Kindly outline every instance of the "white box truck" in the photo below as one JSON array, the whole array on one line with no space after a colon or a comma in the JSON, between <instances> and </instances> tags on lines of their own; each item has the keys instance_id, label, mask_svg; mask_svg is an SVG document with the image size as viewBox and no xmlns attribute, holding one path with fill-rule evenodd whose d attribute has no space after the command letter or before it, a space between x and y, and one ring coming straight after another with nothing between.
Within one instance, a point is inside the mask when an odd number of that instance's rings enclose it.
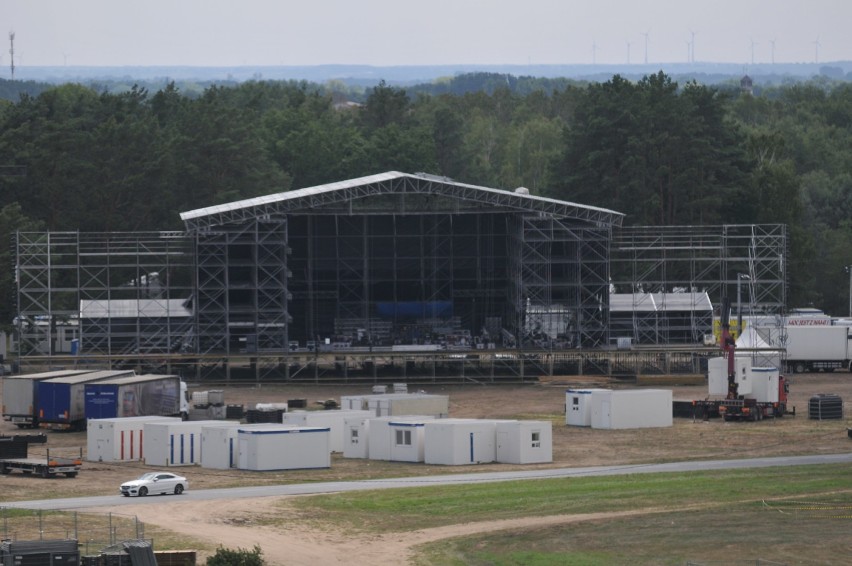
<instances>
[{"instance_id":1,"label":"white box truck","mask_svg":"<svg viewBox=\"0 0 852 566\"><path fill-rule=\"evenodd\" d=\"M788 372L803 373L823 370L830 371L837 369L847 369L852 371L852 353L850 327L844 326L788 326L780 335L780 344L772 344L776 346L786 348L786 367Z\"/></svg>"}]
</instances>

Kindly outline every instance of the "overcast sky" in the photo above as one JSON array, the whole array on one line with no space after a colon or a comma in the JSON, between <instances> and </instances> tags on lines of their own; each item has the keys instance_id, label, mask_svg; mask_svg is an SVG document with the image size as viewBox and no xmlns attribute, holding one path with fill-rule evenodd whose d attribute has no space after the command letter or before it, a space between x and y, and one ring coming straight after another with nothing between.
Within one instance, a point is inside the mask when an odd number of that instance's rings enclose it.
<instances>
[{"instance_id":1,"label":"overcast sky","mask_svg":"<svg viewBox=\"0 0 852 566\"><path fill-rule=\"evenodd\" d=\"M203 66L360 64L379 66L461 64L619 64L648 63L698 62L767 63L774 62L828 62L852 59L852 0L308 0L0 0L0 65L9 66L9 33L14 32L15 66L117 66L180 65Z\"/></svg>"}]
</instances>

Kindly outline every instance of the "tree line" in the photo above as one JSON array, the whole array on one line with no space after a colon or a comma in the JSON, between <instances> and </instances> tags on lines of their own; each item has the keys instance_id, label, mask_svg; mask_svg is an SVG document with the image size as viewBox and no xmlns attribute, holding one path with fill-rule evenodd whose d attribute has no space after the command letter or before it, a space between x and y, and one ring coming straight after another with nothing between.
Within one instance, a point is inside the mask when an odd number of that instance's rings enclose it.
<instances>
[{"instance_id":1,"label":"tree line","mask_svg":"<svg viewBox=\"0 0 852 566\"><path fill-rule=\"evenodd\" d=\"M843 268L852 262L852 161L848 158L852 128L852 85L824 78L771 87L749 94L732 85L679 84L662 72L633 81L617 75L605 82L590 83L478 73L408 90L381 83L355 98L331 86L292 81L256 81L206 88L200 93L184 94L173 82L153 93L138 85L116 94L73 83L50 87L27 85L16 101L0 101L0 232L28 229L103 231L181 229L178 212L230 201L393 170L434 173L467 183L511 190L523 185L533 194L613 209L626 214L625 225L787 223L791 236L788 306L817 306L835 314L846 314L848 277ZM13 294L0 310L4 323L12 317ZM2 289L13 286L8 272L0 275Z\"/></svg>"}]
</instances>

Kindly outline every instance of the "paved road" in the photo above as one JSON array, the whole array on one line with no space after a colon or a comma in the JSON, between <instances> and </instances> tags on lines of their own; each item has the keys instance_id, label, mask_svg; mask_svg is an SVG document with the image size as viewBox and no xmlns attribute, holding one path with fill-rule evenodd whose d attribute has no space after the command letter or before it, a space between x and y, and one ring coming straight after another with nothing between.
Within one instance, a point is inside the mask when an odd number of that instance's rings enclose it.
<instances>
[{"instance_id":1,"label":"paved road","mask_svg":"<svg viewBox=\"0 0 852 566\"><path fill-rule=\"evenodd\" d=\"M848 454L818 455L746 459L679 462L656 464L547 469L543 470L442 475L386 479L261 486L222 489L190 490L179 496L154 496L143 498L130 498L117 495L60 499L40 500L0 503L0 507L50 510L73 509L83 509L126 504L153 504L166 501L174 501L175 497L191 501L216 500L256 497L302 495L421 486L449 485L538 479L602 476L671 472L676 473L713 470L741 469L820 464L852 463L852 453Z\"/></svg>"}]
</instances>

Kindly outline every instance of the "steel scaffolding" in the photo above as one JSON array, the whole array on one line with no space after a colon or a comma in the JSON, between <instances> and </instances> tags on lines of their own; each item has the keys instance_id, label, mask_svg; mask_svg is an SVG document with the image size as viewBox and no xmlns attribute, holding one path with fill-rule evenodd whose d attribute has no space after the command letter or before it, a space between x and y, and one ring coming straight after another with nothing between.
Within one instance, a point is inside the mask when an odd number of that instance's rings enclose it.
<instances>
[{"instance_id":1,"label":"steel scaffolding","mask_svg":"<svg viewBox=\"0 0 852 566\"><path fill-rule=\"evenodd\" d=\"M633 312L639 313L652 311L651 303L656 299L664 309L666 300L688 297L701 301L705 291L717 310L724 296L733 299L737 296L738 282L745 282L747 314L786 315L788 237L786 225L771 224L761 225L743 225L650 227L646 226L624 227L614 231L611 258L614 292L633 294ZM691 310L698 313L701 302L696 302ZM664 336L670 332L668 328L658 329Z\"/></svg>"},{"instance_id":2,"label":"steel scaffolding","mask_svg":"<svg viewBox=\"0 0 852 566\"><path fill-rule=\"evenodd\" d=\"M623 216L613 211L458 183L440 177L391 173L309 188L182 213L187 232L81 233L75 232L21 233L16 234L19 352L24 359L71 353L68 336L78 340L79 352L118 363L135 358L150 363L179 364L201 379L261 379L338 373L374 376L383 357L415 374L431 375L458 366L473 375L480 363L456 357L453 351L489 351L486 375L561 371L554 352L603 350L611 346L610 293L630 293L633 311L642 313L654 295L657 309L672 296L708 296L716 306L746 273L749 302L761 314L784 311L787 227L778 225L694 227L619 227ZM686 326L706 325L706 315L694 316L681 304L666 316L636 327L636 342L662 343L660 337L701 335ZM500 353L519 350L551 353L526 357ZM395 347L416 352L413 364Z\"/></svg>"}]
</instances>

